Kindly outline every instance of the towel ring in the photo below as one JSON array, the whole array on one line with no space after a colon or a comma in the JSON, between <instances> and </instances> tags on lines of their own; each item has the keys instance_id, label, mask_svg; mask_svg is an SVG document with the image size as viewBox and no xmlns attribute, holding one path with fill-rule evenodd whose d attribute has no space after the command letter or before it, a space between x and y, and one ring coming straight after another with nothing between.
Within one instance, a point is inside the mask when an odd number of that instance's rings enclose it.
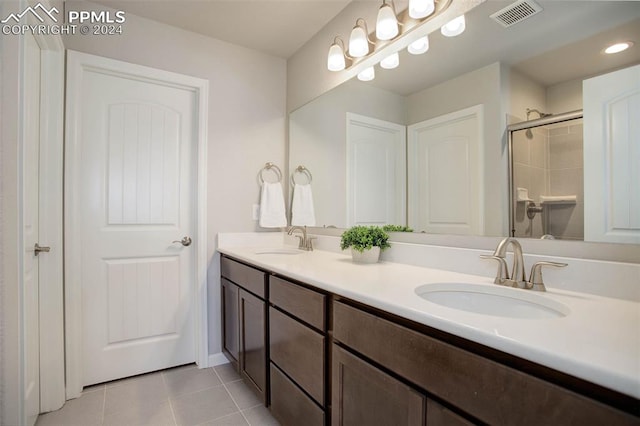
<instances>
[{"instance_id":1,"label":"towel ring","mask_svg":"<svg viewBox=\"0 0 640 426\"><path fill-rule=\"evenodd\" d=\"M307 178L308 181L307 184L311 184L313 178L311 173L305 166L299 165L294 171L291 176L291 181L294 186L297 182L295 180L295 174L297 173L304 174Z\"/></svg>"},{"instance_id":2,"label":"towel ring","mask_svg":"<svg viewBox=\"0 0 640 426\"><path fill-rule=\"evenodd\" d=\"M259 175L259 176L261 183L264 183L265 181L263 177L263 173L264 171L273 170L276 175L277 175L277 182L281 182L282 178L282 173L278 166L271 162L267 162L264 167L260 170Z\"/></svg>"}]
</instances>

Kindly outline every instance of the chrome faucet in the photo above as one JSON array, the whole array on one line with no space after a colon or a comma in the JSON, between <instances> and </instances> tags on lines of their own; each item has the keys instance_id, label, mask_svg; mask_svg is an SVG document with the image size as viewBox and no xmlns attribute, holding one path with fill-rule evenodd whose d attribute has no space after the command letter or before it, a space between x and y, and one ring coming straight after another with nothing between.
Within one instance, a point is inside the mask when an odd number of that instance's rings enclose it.
<instances>
[{"instance_id":1,"label":"chrome faucet","mask_svg":"<svg viewBox=\"0 0 640 426\"><path fill-rule=\"evenodd\" d=\"M316 237L308 237L307 232L306 226L302 227L303 226L290 226L287 232L288 235L293 235L295 230L301 231L301 235L295 235L299 240L299 244L298 249L309 251L313 251L312 241Z\"/></svg>"},{"instance_id":2,"label":"chrome faucet","mask_svg":"<svg viewBox=\"0 0 640 426\"><path fill-rule=\"evenodd\" d=\"M505 237L498 245L492 255L480 255L484 259L492 259L498 261L498 270L494 283L496 284L525 289L531 289L537 291L546 291L542 277L542 266L566 267L566 263L543 261L535 263L532 267L529 280L526 279L523 254L521 245L516 239L509 237ZM513 265L510 275L506 261L506 252L509 245L513 246Z\"/></svg>"}]
</instances>

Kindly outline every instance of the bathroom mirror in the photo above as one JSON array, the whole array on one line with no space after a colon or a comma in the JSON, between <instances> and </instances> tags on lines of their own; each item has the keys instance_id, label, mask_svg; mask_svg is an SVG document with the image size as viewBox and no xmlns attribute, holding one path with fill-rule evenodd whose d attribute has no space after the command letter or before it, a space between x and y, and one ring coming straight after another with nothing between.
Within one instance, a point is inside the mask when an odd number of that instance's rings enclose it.
<instances>
[{"instance_id":1,"label":"bathroom mirror","mask_svg":"<svg viewBox=\"0 0 640 426\"><path fill-rule=\"evenodd\" d=\"M392 70L376 69L376 78L368 83L352 79L291 113L289 141L289 172L302 165L313 173L313 192L317 226L344 228L353 225L354 211L363 206L371 211L372 223L379 221L410 226L417 232L439 233L438 229L425 229L412 219L412 211L416 211L415 187L425 181L420 166L410 165L415 152L403 145L406 162L397 164L398 153L392 148L378 150L376 155L353 157L358 148L357 134L349 144L347 127L355 121L361 128L390 133L396 125L410 134L412 126L435 121L450 114L462 114L475 108L479 115L479 150L473 163L477 177L466 177L477 185L465 197L450 195L451 205L460 210L476 211L482 225L468 228L443 227L442 233L493 236L507 235L509 231L509 196L506 125L525 120L527 108L555 114L581 109L582 79L640 63L640 2L539 1L542 11L506 29L489 16L514 2L507 1L487 1L466 14L467 29L460 37L446 38L439 33L430 35L430 50L421 56L400 52L400 66ZM606 57L600 51L612 40L636 40L636 46L623 53ZM457 177L455 170L467 170L468 165L440 163L440 167L451 173L449 182L439 182L438 188L447 190ZM352 181L362 171L357 185ZM439 198L447 201L446 190Z\"/></svg>"}]
</instances>

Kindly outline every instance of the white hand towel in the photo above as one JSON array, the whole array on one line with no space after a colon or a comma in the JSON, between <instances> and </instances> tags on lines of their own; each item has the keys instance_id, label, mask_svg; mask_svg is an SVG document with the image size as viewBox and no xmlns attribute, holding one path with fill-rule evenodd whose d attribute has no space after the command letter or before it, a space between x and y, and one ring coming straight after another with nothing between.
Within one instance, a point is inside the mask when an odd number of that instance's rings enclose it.
<instances>
[{"instance_id":1,"label":"white hand towel","mask_svg":"<svg viewBox=\"0 0 640 426\"><path fill-rule=\"evenodd\" d=\"M266 228L273 228L286 227L287 225L283 192L282 187L280 182L270 183L272 182L263 182L262 185L260 205L260 215L259 226Z\"/></svg>"},{"instance_id":2,"label":"white hand towel","mask_svg":"<svg viewBox=\"0 0 640 426\"><path fill-rule=\"evenodd\" d=\"M312 192L310 184L294 184L293 198L292 203L292 226L315 226L316 222L314 208Z\"/></svg>"}]
</instances>

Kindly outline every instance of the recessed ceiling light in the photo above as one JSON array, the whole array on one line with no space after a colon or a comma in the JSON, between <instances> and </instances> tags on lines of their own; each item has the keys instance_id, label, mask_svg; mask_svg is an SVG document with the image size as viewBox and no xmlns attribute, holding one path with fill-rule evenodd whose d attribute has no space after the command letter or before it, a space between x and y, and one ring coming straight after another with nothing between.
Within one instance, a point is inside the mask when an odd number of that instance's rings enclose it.
<instances>
[{"instance_id":1,"label":"recessed ceiling light","mask_svg":"<svg viewBox=\"0 0 640 426\"><path fill-rule=\"evenodd\" d=\"M631 47L634 43L630 41L625 41L627 42L622 42L614 44L608 47L604 50L604 53L609 54L613 54L621 52Z\"/></svg>"}]
</instances>

